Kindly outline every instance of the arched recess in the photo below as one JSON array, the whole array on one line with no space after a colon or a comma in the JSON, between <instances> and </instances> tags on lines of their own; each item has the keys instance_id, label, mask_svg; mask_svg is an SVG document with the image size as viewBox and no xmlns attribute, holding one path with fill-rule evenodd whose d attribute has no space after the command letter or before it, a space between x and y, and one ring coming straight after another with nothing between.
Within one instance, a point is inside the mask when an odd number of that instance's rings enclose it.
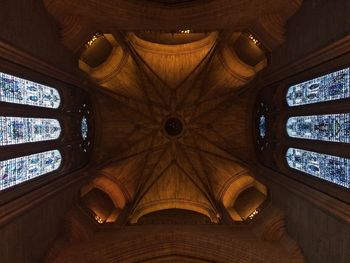
<instances>
[{"instance_id":1,"label":"arched recess","mask_svg":"<svg viewBox=\"0 0 350 263\"><path fill-rule=\"evenodd\" d=\"M230 184L226 189L222 196L222 203L227 210L231 217L235 221L243 221L252 219L259 211L260 207L266 199L268 194L268 189L254 178L248 174L244 174L239 177L230 183Z\"/></svg>"},{"instance_id":2,"label":"arched recess","mask_svg":"<svg viewBox=\"0 0 350 263\"><path fill-rule=\"evenodd\" d=\"M196 71L197 69L206 58L215 45L219 35L218 32L214 31L206 34L198 34L193 33L185 34L176 34L170 38L175 43L169 43L169 37L164 37L168 34L154 32L154 36L143 34L128 33L128 39L132 47L135 51L137 55L168 87L175 88L179 87L183 81ZM181 44L179 37L183 40ZM193 35L197 35L196 39Z\"/></svg>"},{"instance_id":3,"label":"arched recess","mask_svg":"<svg viewBox=\"0 0 350 263\"><path fill-rule=\"evenodd\" d=\"M251 80L257 73L267 66L267 60L265 52L260 42L251 34L247 32L237 32L232 34L227 44L222 46L220 50L220 59L227 72L237 79L241 85L245 84Z\"/></svg>"},{"instance_id":4,"label":"arched recess","mask_svg":"<svg viewBox=\"0 0 350 263\"><path fill-rule=\"evenodd\" d=\"M200 225L211 224L211 219L206 216L200 213L188 210L180 209L166 209L164 210L156 211L143 216L138 220L138 225L158 225L162 224L181 225Z\"/></svg>"},{"instance_id":5,"label":"arched recess","mask_svg":"<svg viewBox=\"0 0 350 263\"><path fill-rule=\"evenodd\" d=\"M209 62L207 72L205 77L208 88L205 94L200 97L202 101L212 98L214 96L219 97L236 91L254 79L257 73L267 66L268 62L267 57L267 52L260 41L252 34L247 31L243 31L245 32L221 33L220 40L214 55Z\"/></svg>"},{"instance_id":6,"label":"arched recess","mask_svg":"<svg viewBox=\"0 0 350 263\"><path fill-rule=\"evenodd\" d=\"M108 178L103 176L99 176L93 180L87 185L82 188L80 194L83 205L87 208L93 213L92 215L97 222L101 224L104 223L111 223L116 221L121 211L125 206L128 201L126 196L121 188L117 183L112 180Z\"/></svg>"},{"instance_id":7,"label":"arched recess","mask_svg":"<svg viewBox=\"0 0 350 263\"><path fill-rule=\"evenodd\" d=\"M189 203L188 199L187 201L176 199L172 199L174 200L161 200L147 205L139 208L133 215L131 219L130 223L135 224L137 223L140 218L144 216L154 212L159 211L170 209L179 209L197 212L207 217L208 217L211 222L215 223L219 220L218 219L213 212L210 207L207 207L202 204L194 202Z\"/></svg>"},{"instance_id":8,"label":"arched recess","mask_svg":"<svg viewBox=\"0 0 350 263\"><path fill-rule=\"evenodd\" d=\"M191 30L184 32L180 31L176 32L170 32L148 31L143 31L135 32L135 35L139 38L149 42L166 45L176 45L192 43L192 42L199 41L207 37L207 36L212 33L191 32Z\"/></svg>"},{"instance_id":9,"label":"arched recess","mask_svg":"<svg viewBox=\"0 0 350 263\"><path fill-rule=\"evenodd\" d=\"M79 68L83 71L87 73L91 78L99 84L106 82L120 71L123 67L127 61L128 53L119 45L117 41L112 34L102 34L96 33L85 45L80 55L79 64ZM91 58L92 56L95 57L90 60L94 60L97 63L91 63L87 62L89 57Z\"/></svg>"},{"instance_id":10,"label":"arched recess","mask_svg":"<svg viewBox=\"0 0 350 263\"><path fill-rule=\"evenodd\" d=\"M217 214L214 207L207 197L194 181L189 178L179 167L177 164L172 164L160 174L153 184L151 184L138 203L130 218L130 222L134 224L138 222L139 218L150 213L157 211L169 209L182 209L196 212L202 214L210 219L211 222L216 223L218 222Z\"/></svg>"},{"instance_id":11,"label":"arched recess","mask_svg":"<svg viewBox=\"0 0 350 263\"><path fill-rule=\"evenodd\" d=\"M114 222L117 218L119 214L120 210L114 206L113 202L109 196L108 194L107 194L103 191L97 188L92 188L88 193L83 196L82 196L81 200L85 208L87 208L97 222L101 224L107 222Z\"/></svg>"}]
</instances>

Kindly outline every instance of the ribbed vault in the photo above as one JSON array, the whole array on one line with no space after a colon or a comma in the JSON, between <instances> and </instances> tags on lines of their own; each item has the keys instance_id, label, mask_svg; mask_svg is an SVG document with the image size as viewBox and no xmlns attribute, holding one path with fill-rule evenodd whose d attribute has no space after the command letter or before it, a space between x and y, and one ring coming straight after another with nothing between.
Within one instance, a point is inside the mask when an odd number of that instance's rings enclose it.
<instances>
[{"instance_id":1,"label":"ribbed vault","mask_svg":"<svg viewBox=\"0 0 350 263\"><path fill-rule=\"evenodd\" d=\"M263 217L268 221L260 221L255 229L235 230L221 238L215 230L209 234L199 228L195 242L192 233L177 229L172 232L159 234L151 232L138 242L133 241L140 232L131 230L142 219L156 217L157 211L169 212L178 209L180 214L192 213L200 216L199 222L229 225L244 221L249 222L268 202L268 189L254 177L246 165L250 155L249 148L251 141L251 95L245 88L268 63L268 53L283 41L285 21L301 6L301 0L235 1L222 0L216 1L182 1L178 6L172 1L148 1L141 5L141 1L43 0L48 10L61 24L62 43L80 57L79 67L95 85L93 92L96 111L96 133L93 165L97 167L95 177L81 189L79 206L67 218L67 234L70 240L84 240L82 244L76 243L76 251L70 246L63 245L62 255L54 262L99 262L93 257L87 259L80 255L92 247L98 252L100 261L143 262L163 258L190 257L198 262L217 259L222 262L258 262L259 258L271 262L300 262L301 256L294 243L285 234L283 216L279 213ZM222 251L217 253L215 245L216 239L223 244ZM204 257L198 257L197 252L204 248L208 248ZM129 230L114 231L114 227L126 226ZM98 209L94 210L104 199L107 204ZM269 241L279 241L279 245L271 245ZM96 220L86 217L86 210ZM282 257L286 251L292 258ZM94 58L88 58L89 54L96 54ZM284 242L290 251L282 247ZM130 256L128 252L141 254ZM54 248L51 257L56 257ZM233 241L235 249L231 251Z\"/></svg>"},{"instance_id":2,"label":"ribbed vault","mask_svg":"<svg viewBox=\"0 0 350 263\"><path fill-rule=\"evenodd\" d=\"M117 44L113 35L104 35L114 47L106 61L94 69L87 69L85 65L80 67L103 89L106 95L98 97L98 107L101 111L99 127L101 128L98 144L101 150L97 152L95 160L102 168L96 178L108 178L116 183L116 193L109 194L113 198L117 197L121 191L124 195L120 201L114 199L114 203L126 202L130 204L128 214L128 222L136 223L140 217L153 212L166 209L180 209L191 210L205 215L213 222L220 222L222 215L222 206L228 209L234 205L223 202L225 189L241 177L246 176L253 179L242 163L242 156L246 154L249 137L247 123L248 96L243 98L239 95L243 86L251 81L259 70L266 66L266 58L262 60L258 66L252 66L240 60L232 44L232 40L242 33L236 32L233 37L225 38L217 32L205 33L195 37L188 34L188 42L182 34L173 35L174 43L177 37L181 43L168 44L170 35L151 32L142 34L126 33L124 41ZM181 127L177 135L170 134L166 126L169 119L176 120ZM241 191L240 187L234 186L229 191ZM232 220L238 218L231 215Z\"/></svg>"}]
</instances>

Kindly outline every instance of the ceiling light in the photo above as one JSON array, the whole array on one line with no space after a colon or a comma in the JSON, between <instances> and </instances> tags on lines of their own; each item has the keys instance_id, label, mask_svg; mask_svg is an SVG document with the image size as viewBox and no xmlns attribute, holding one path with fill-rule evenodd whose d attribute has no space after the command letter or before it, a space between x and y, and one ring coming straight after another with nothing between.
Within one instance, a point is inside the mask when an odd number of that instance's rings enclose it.
<instances>
[{"instance_id":1,"label":"ceiling light","mask_svg":"<svg viewBox=\"0 0 350 263\"><path fill-rule=\"evenodd\" d=\"M95 215L94 218L99 224L103 224L104 223L102 218L97 215Z\"/></svg>"},{"instance_id":2,"label":"ceiling light","mask_svg":"<svg viewBox=\"0 0 350 263\"><path fill-rule=\"evenodd\" d=\"M260 47L261 45L260 41L251 34L249 34L248 37L254 44Z\"/></svg>"},{"instance_id":3,"label":"ceiling light","mask_svg":"<svg viewBox=\"0 0 350 263\"><path fill-rule=\"evenodd\" d=\"M103 35L99 33L96 33L90 40L86 42L85 47L87 48L91 46L92 46L92 45L98 38L103 37Z\"/></svg>"},{"instance_id":4,"label":"ceiling light","mask_svg":"<svg viewBox=\"0 0 350 263\"><path fill-rule=\"evenodd\" d=\"M193 31L189 29L185 29L187 30L179 30L179 33L182 34L189 34Z\"/></svg>"}]
</instances>

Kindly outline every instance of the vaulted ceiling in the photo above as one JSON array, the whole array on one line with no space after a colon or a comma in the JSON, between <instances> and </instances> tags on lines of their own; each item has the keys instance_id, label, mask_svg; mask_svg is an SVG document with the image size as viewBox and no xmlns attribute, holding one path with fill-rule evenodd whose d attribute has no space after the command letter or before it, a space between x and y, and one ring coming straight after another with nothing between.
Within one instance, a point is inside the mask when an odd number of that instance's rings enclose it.
<instances>
[{"instance_id":1,"label":"vaulted ceiling","mask_svg":"<svg viewBox=\"0 0 350 263\"><path fill-rule=\"evenodd\" d=\"M99 101L99 108L103 109L99 126L104 128L98 145L104 145L104 149L113 148L108 155L112 157L101 171L100 177L112 179L121 188L125 198L125 203L132 203L130 222L136 222L141 216L158 210L180 208L196 211L209 217L213 222L217 222L221 216L219 204L226 195L233 195L226 205L230 208L235 195L249 186L257 184L252 178L232 189L228 187L234 181L244 178L251 178L249 171L241 165L238 155L241 147L247 147L249 137L245 121L247 108L246 102L238 98L238 93L243 85L252 80L258 70L266 66L266 57L256 66L251 66L240 60L231 45L233 40L239 37L241 33L234 34L229 40L220 41L218 32L202 34L196 38L190 34L169 36L158 32L157 43L151 41L155 34L151 32L149 36L127 33L124 48L120 45L115 46L106 62L92 69L86 65L82 66L94 81L111 95L110 104L104 98ZM181 38L181 44L164 44L170 37L174 43L177 38ZM116 139L114 144L109 135L112 131ZM106 150L100 157L105 162L107 155ZM240 136L241 143L230 138ZM187 37L190 41L184 44ZM231 194L226 191L237 191ZM113 38L110 34L106 38Z\"/></svg>"},{"instance_id":2,"label":"vaulted ceiling","mask_svg":"<svg viewBox=\"0 0 350 263\"><path fill-rule=\"evenodd\" d=\"M100 168L95 177L82 191L82 197L95 187L107 193L118 210L128 206L128 222L135 223L144 215L160 210L177 208L194 211L207 216L213 222L219 222L226 212L234 221L245 219L234 208L234 204L240 193L249 188L253 187L266 197L267 189L257 181L244 164L247 159L251 140L251 98L244 88L268 63L268 53L283 41L284 23L301 6L301 0L237 1L205 1L201 4L192 4L198 1L181 1L175 5L173 1L142 1L44 0L48 10L61 24L62 43L79 56L79 67L101 90L94 99L97 110L95 152L94 161ZM92 54L99 54L103 59L95 65L83 54L88 51ZM252 206L248 215L263 202L259 199ZM97 32L94 40L83 46Z\"/></svg>"}]
</instances>

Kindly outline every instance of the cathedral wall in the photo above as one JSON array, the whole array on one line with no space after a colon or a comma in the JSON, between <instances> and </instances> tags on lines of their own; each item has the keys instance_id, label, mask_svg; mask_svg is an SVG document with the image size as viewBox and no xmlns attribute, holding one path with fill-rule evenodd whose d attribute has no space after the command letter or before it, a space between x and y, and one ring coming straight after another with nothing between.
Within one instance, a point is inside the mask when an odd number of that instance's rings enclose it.
<instances>
[{"instance_id":1,"label":"cathedral wall","mask_svg":"<svg viewBox=\"0 0 350 263\"><path fill-rule=\"evenodd\" d=\"M1 263L35 263L42 262L49 248L51 248L56 237L60 235L63 218L67 211L71 207L81 185L80 183L77 183L65 189L54 196L46 200L30 210L25 211L22 215L15 218L10 221L5 225L0 225L0 259Z\"/></svg>"},{"instance_id":2,"label":"cathedral wall","mask_svg":"<svg viewBox=\"0 0 350 263\"><path fill-rule=\"evenodd\" d=\"M34 0L2 0L0 4L1 15L0 18L0 40L16 47L35 57L64 70L72 72L76 66L77 62L72 55L61 45L58 25L50 15L46 11L42 1Z\"/></svg>"},{"instance_id":3,"label":"cathedral wall","mask_svg":"<svg viewBox=\"0 0 350 263\"><path fill-rule=\"evenodd\" d=\"M349 34L350 22L349 18L350 6L350 1L346 0L328 1L330 0L314 0L310 1L303 1L303 4L297 13L288 21L286 31L286 41L278 48L272 52L272 64L270 70L277 69L281 66L289 64L302 57Z\"/></svg>"},{"instance_id":4,"label":"cathedral wall","mask_svg":"<svg viewBox=\"0 0 350 263\"><path fill-rule=\"evenodd\" d=\"M286 78L300 73L306 79L317 71L321 72L345 64L349 61L345 55L348 50L347 39L340 40L349 34L350 22L348 15L350 8L350 2L346 0L332 1L322 0L304 1L302 6L295 16L289 20L287 25L286 40L279 48L272 52L271 65L266 75L261 76L264 83L261 87L276 83L276 87ZM268 169L260 173L266 179L272 198L272 203L282 209L286 213L288 233L300 245L308 263L324 263L335 262L344 263L350 260L350 241L349 204L337 200L327 195L288 178L280 173ZM325 62L332 60L327 69ZM256 170L261 171L261 167Z\"/></svg>"},{"instance_id":5,"label":"cathedral wall","mask_svg":"<svg viewBox=\"0 0 350 263\"><path fill-rule=\"evenodd\" d=\"M273 183L270 188L273 204L281 208L286 213L287 223L287 229L292 238L300 245L302 251L308 262L313 263L331 263L329 262L345 263L349 261L350 257L350 238L350 224L327 211L306 200L302 196L298 196L295 192L290 191L289 189Z\"/></svg>"},{"instance_id":6,"label":"cathedral wall","mask_svg":"<svg viewBox=\"0 0 350 263\"><path fill-rule=\"evenodd\" d=\"M77 61L72 54L61 45L58 25L46 11L42 1L34 0L1 0L0 5L0 36L2 67L6 68L4 61L21 64L21 69L28 68L38 72L30 74L44 78L46 74L55 74L56 68L62 70L60 74L49 76L64 82L77 83L72 77L77 67ZM35 263L42 262L48 250L52 245L56 237L60 234L63 217L71 206L80 186L80 182L69 185L73 180L70 176L65 176L68 187L62 190L58 190L64 183L54 189L46 186L5 204L1 207L0 226L0 263ZM8 67L16 72L17 68L12 65ZM41 60L48 63L41 65ZM47 193L43 188L50 189ZM18 54L17 49L23 52ZM20 70L21 75L25 70Z\"/></svg>"}]
</instances>

